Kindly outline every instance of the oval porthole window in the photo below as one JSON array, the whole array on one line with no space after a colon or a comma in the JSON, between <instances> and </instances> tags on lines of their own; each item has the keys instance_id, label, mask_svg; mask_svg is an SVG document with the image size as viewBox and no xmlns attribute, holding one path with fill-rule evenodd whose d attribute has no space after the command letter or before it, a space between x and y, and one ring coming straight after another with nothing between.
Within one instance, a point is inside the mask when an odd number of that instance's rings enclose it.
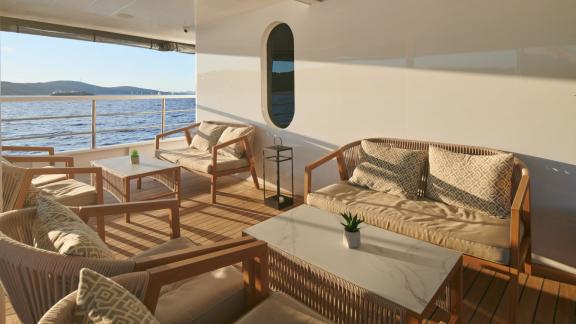
<instances>
[{"instance_id":1,"label":"oval porthole window","mask_svg":"<svg viewBox=\"0 0 576 324\"><path fill-rule=\"evenodd\" d=\"M274 27L269 34L266 45L267 49L267 105L268 116L271 122L276 126L280 128L285 128L289 126L293 119L295 111L294 80L294 40L292 32L289 26L285 23L281 23Z\"/></svg>"}]
</instances>

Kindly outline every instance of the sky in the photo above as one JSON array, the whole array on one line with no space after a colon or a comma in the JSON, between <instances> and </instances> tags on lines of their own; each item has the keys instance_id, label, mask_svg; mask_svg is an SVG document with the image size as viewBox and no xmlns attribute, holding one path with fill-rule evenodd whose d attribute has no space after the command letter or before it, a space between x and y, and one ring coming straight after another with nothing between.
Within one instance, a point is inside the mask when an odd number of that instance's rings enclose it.
<instances>
[{"instance_id":1,"label":"sky","mask_svg":"<svg viewBox=\"0 0 576 324\"><path fill-rule=\"evenodd\" d=\"M0 80L12 82L43 82L61 80L68 80L79 81L102 86L133 86L163 91L195 91L195 55L185 54L174 52L164 52L127 46L97 43L83 41L5 32L0 32Z\"/></svg>"}]
</instances>

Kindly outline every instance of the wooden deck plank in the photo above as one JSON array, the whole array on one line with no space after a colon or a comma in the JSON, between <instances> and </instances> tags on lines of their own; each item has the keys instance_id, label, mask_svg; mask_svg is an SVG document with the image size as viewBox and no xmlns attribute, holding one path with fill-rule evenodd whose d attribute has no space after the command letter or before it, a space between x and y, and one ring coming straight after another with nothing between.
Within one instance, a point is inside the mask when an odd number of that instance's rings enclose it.
<instances>
[{"instance_id":1,"label":"wooden deck plank","mask_svg":"<svg viewBox=\"0 0 576 324\"><path fill-rule=\"evenodd\" d=\"M188 173L183 173L183 194L181 213L181 235L190 239L197 244L206 244L240 236L243 229L282 213L262 204L262 191L254 189L252 183L230 177L220 180L216 205L210 204L209 179ZM469 265L464 268L463 277L464 307L462 323L489 323L507 323L508 315L508 287L506 275ZM132 214L131 223L125 223L123 215L110 216L106 220L107 243L119 258L126 258L169 240L168 216L165 210ZM553 295L555 283L521 274L519 280L521 303L519 308L521 323L531 323L533 319L552 319L549 314L553 314L555 323L575 323L576 315L576 286L565 284L557 284L557 300L552 304L546 296L546 292L541 292L543 286L550 286ZM165 191L162 186L148 179L143 179L143 190L136 190L134 182L134 200ZM437 323L448 320L445 312L435 311L428 323ZM8 301L5 306L8 316L7 323L20 323ZM105 200L109 203L117 202L111 195L106 195Z\"/></svg>"},{"instance_id":2,"label":"wooden deck plank","mask_svg":"<svg viewBox=\"0 0 576 324\"><path fill-rule=\"evenodd\" d=\"M482 268L478 274L478 276L475 281L474 284L465 296L463 306L462 323L469 323L476 311L478 306L493 280L495 272L486 268Z\"/></svg>"},{"instance_id":3,"label":"wooden deck plank","mask_svg":"<svg viewBox=\"0 0 576 324\"><path fill-rule=\"evenodd\" d=\"M576 323L576 286L564 283L561 282L559 290L558 299L555 317L554 322L556 324L572 324Z\"/></svg>"},{"instance_id":4,"label":"wooden deck plank","mask_svg":"<svg viewBox=\"0 0 576 324\"><path fill-rule=\"evenodd\" d=\"M542 288L538 305L536 311L534 319L534 323L553 323L556 307L559 289L559 283L545 278Z\"/></svg>"},{"instance_id":5,"label":"wooden deck plank","mask_svg":"<svg viewBox=\"0 0 576 324\"><path fill-rule=\"evenodd\" d=\"M492 319L496 311L498 306L501 302L502 298L506 298L505 292L508 284L509 276L500 272L495 272L493 279L488 288L488 290L477 307L474 315L470 323L474 324L478 324L489 323Z\"/></svg>"},{"instance_id":6,"label":"wooden deck plank","mask_svg":"<svg viewBox=\"0 0 576 324\"><path fill-rule=\"evenodd\" d=\"M527 280L521 295L519 307L521 311L518 317L518 323L532 323L540 295L544 281L543 279L534 276L530 276Z\"/></svg>"}]
</instances>

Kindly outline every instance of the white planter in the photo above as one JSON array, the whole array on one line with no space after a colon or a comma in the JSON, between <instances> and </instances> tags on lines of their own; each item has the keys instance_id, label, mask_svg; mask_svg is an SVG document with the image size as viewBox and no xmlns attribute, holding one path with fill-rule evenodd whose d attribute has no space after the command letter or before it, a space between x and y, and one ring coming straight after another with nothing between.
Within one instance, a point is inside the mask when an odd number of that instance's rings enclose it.
<instances>
[{"instance_id":1,"label":"white planter","mask_svg":"<svg viewBox=\"0 0 576 324\"><path fill-rule=\"evenodd\" d=\"M345 230L343 232L343 244L349 248L352 249L356 249L360 247L361 242L361 238L360 231L353 232L349 232Z\"/></svg>"}]
</instances>

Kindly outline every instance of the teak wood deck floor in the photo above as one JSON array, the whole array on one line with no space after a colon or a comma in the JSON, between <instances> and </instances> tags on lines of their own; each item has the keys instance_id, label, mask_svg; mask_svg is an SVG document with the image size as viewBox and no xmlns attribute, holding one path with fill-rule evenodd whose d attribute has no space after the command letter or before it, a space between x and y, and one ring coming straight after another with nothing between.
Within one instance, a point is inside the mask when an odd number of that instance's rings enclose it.
<instances>
[{"instance_id":1,"label":"teak wood deck floor","mask_svg":"<svg viewBox=\"0 0 576 324\"><path fill-rule=\"evenodd\" d=\"M207 244L240 236L243 229L275 216L281 212L262 205L262 191L254 189L250 182L240 180L233 177L220 178L216 205L210 205L209 179L201 176L183 172L183 196L181 212L181 235L186 237L199 244ZM576 323L576 286L532 276L522 275L520 279L519 323ZM506 323L508 308L508 300L506 293L508 287L507 276L487 269L466 267L464 273L464 294L463 323ZM123 216L107 218L106 225L107 242L119 258L128 257L170 239L166 212L151 212L132 215L130 224L125 223ZM144 179L142 191L133 190L134 199L159 193L165 190L161 185L151 180ZM8 301L7 302L7 323L20 323ZM444 320L439 313L433 315L433 322ZM115 202L114 198L106 194L106 202Z\"/></svg>"}]
</instances>

